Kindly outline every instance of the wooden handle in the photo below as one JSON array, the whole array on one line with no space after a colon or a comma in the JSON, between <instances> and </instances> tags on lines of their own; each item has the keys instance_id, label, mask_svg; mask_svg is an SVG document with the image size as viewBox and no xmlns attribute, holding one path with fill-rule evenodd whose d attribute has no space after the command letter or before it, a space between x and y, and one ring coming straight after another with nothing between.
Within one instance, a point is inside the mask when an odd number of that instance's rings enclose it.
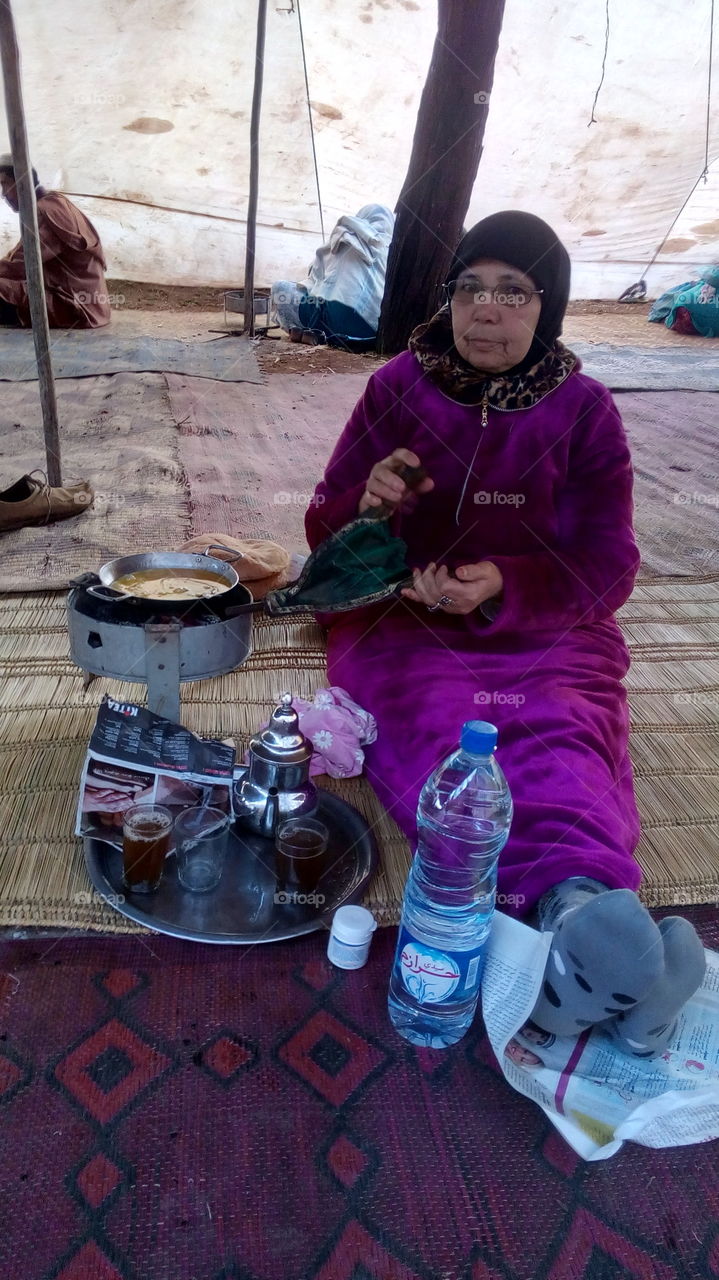
<instances>
[{"instance_id":1,"label":"wooden handle","mask_svg":"<svg viewBox=\"0 0 719 1280\"><path fill-rule=\"evenodd\" d=\"M414 489L428 476L425 468L421 465L415 467L403 464L397 473L410 489Z\"/></svg>"},{"instance_id":2,"label":"wooden handle","mask_svg":"<svg viewBox=\"0 0 719 1280\"><path fill-rule=\"evenodd\" d=\"M414 490L427 476L427 472L422 465L414 467L403 463L396 473L404 482L410 490ZM384 519L390 517L396 509L397 504L382 502L379 506L368 508L362 513L363 518L369 518Z\"/></svg>"}]
</instances>

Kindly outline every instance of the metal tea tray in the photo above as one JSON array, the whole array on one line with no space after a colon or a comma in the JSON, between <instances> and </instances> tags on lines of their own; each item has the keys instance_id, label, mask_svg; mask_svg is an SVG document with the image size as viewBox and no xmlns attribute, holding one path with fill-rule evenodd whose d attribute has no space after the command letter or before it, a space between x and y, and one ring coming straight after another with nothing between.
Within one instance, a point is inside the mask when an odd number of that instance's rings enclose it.
<instances>
[{"instance_id":1,"label":"metal tea tray","mask_svg":"<svg viewBox=\"0 0 719 1280\"><path fill-rule=\"evenodd\" d=\"M328 927L333 913L341 904L358 902L377 865L377 847L367 823L353 808L329 792L321 791L318 816L329 829L327 869L315 893L326 898L321 907L313 903L280 901L275 877L274 842L252 834L236 823L231 830L225 867L219 887L207 893L192 893L179 884L174 853L167 858L160 887L154 894L134 894L122 885L122 852L114 846L93 836L84 840L86 867L95 889L122 915L156 932L197 942L244 945L284 940Z\"/></svg>"}]
</instances>

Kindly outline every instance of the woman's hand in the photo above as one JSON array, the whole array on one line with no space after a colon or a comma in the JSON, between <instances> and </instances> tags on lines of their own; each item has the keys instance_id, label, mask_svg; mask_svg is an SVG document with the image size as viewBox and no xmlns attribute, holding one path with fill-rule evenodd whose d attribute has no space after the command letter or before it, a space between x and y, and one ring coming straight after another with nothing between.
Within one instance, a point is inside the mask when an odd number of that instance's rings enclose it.
<instances>
[{"instance_id":1,"label":"woman's hand","mask_svg":"<svg viewBox=\"0 0 719 1280\"><path fill-rule=\"evenodd\" d=\"M471 613L483 602L501 593L503 586L502 574L490 560L476 563L459 567L456 571L456 576L451 576L446 566L432 563L423 571L413 570L414 581L412 588L403 588L402 595L417 603L425 604L431 612L438 608L450 614L463 615Z\"/></svg>"},{"instance_id":2,"label":"woman's hand","mask_svg":"<svg viewBox=\"0 0 719 1280\"><path fill-rule=\"evenodd\" d=\"M398 448L390 456L375 464L370 473L365 490L359 504L360 514L372 507L376 507L383 503L387 503L396 508L411 494L421 494L431 491L434 487L434 481L427 477L411 490L397 473L403 466L418 467L422 464L416 454L404 448Z\"/></svg>"}]
</instances>

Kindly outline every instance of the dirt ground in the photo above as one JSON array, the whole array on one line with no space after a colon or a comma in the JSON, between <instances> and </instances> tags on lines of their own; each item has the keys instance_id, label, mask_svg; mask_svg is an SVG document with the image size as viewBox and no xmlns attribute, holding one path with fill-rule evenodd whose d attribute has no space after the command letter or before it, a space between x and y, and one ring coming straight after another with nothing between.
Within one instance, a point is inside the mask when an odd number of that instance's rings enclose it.
<instances>
[{"instance_id":1,"label":"dirt ground","mask_svg":"<svg viewBox=\"0 0 719 1280\"><path fill-rule=\"evenodd\" d=\"M158 311L181 311L191 309L202 311L210 311L216 308L223 310L223 292L239 287L231 284L222 287L168 286L140 283L117 279L108 279L108 293L122 295L124 308ZM567 315L594 315L621 314L630 309L628 305L606 300L586 300L570 302ZM647 303L631 304L631 310L645 317L651 304ZM257 289L257 295L269 296L269 289Z\"/></svg>"},{"instance_id":2,"label":"dirt ground","mask_svg":"<svg viewBox=\"0 0 719 1280\"><path fill-rule=\"evenodd\" d=\"M122 296L124 308L158 311L179 311L190 309L205 311L216 309L222 310L222 296L225 289L212 287L163 286L107 278L108 294ZM226 285L227 290L238 286Z\"/></svg>"},{"instance_id":3,"label":"dirt ground","mask_svg":"<svg viewBox=\"0 0 719 1280\"><path fill-rule=\"evenodd\" d=\"M315 373L328 374L355 373L366 370L369 375L386 362L386 358L373 353L355 354L324 346L310 347L292 342L279 330L278 335L260 339L257 348L258 363L264 373L283 372Z\"/></svg>"},{"instance_id":4,"label":"dirt ground","mask_svg":"<svg viewBox=\"0 0 719 1280\"><path fill-rule=\"evenodd\" d=\"M124 336L144 334L161 338L177 338L196 341L209 341L240 329L241 316L224 312L222 288L170 287L109 279L107 290L119 300L114 306L112 325L115 332ZM563 340L570 348L573 342L604 343L651 348L716 344L716 340L685 336L671 332L662 325L646 323L651 303L628 304L599 300L570 302L564 327ZM318 376L365 371L369 374L386 362L384 358L373 353L352 354L324 346L313 347L291 342L285 333L278 329L265 331L260 317L256 342L258 361L263 373L297 373Z\"/></svg>"}]
</instances>

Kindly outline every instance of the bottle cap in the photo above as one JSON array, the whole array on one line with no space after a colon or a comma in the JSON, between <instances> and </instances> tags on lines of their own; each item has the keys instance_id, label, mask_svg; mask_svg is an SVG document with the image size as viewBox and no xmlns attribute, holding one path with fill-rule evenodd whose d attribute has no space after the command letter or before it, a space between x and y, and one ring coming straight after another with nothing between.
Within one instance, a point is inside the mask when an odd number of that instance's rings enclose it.
<instances>
[{"instance_id":1,"label":"bottle cap","mask_svg":"<svg viewBox=\"0 0 719 1280\"><path fill-rule=\"evenodd\" d=\"M332 925L332 932L339 940L350 944L361 945L368 941L378 924L370 911L360 906L346 905L338 908L334 915Z\"/></svg>"},{"instance_id":2,"label":"bottle cap","mask_svg":"<svg viewBox=\"0 0 719 1280\"><path fill-rule=\"evenodd\" d=\"M489 722L475 720L465 722L462 728L460 746L462 750L475 755L488 755L492 753L497 745L498 733L497 728Z\"/></svg>"}]
</instances>

